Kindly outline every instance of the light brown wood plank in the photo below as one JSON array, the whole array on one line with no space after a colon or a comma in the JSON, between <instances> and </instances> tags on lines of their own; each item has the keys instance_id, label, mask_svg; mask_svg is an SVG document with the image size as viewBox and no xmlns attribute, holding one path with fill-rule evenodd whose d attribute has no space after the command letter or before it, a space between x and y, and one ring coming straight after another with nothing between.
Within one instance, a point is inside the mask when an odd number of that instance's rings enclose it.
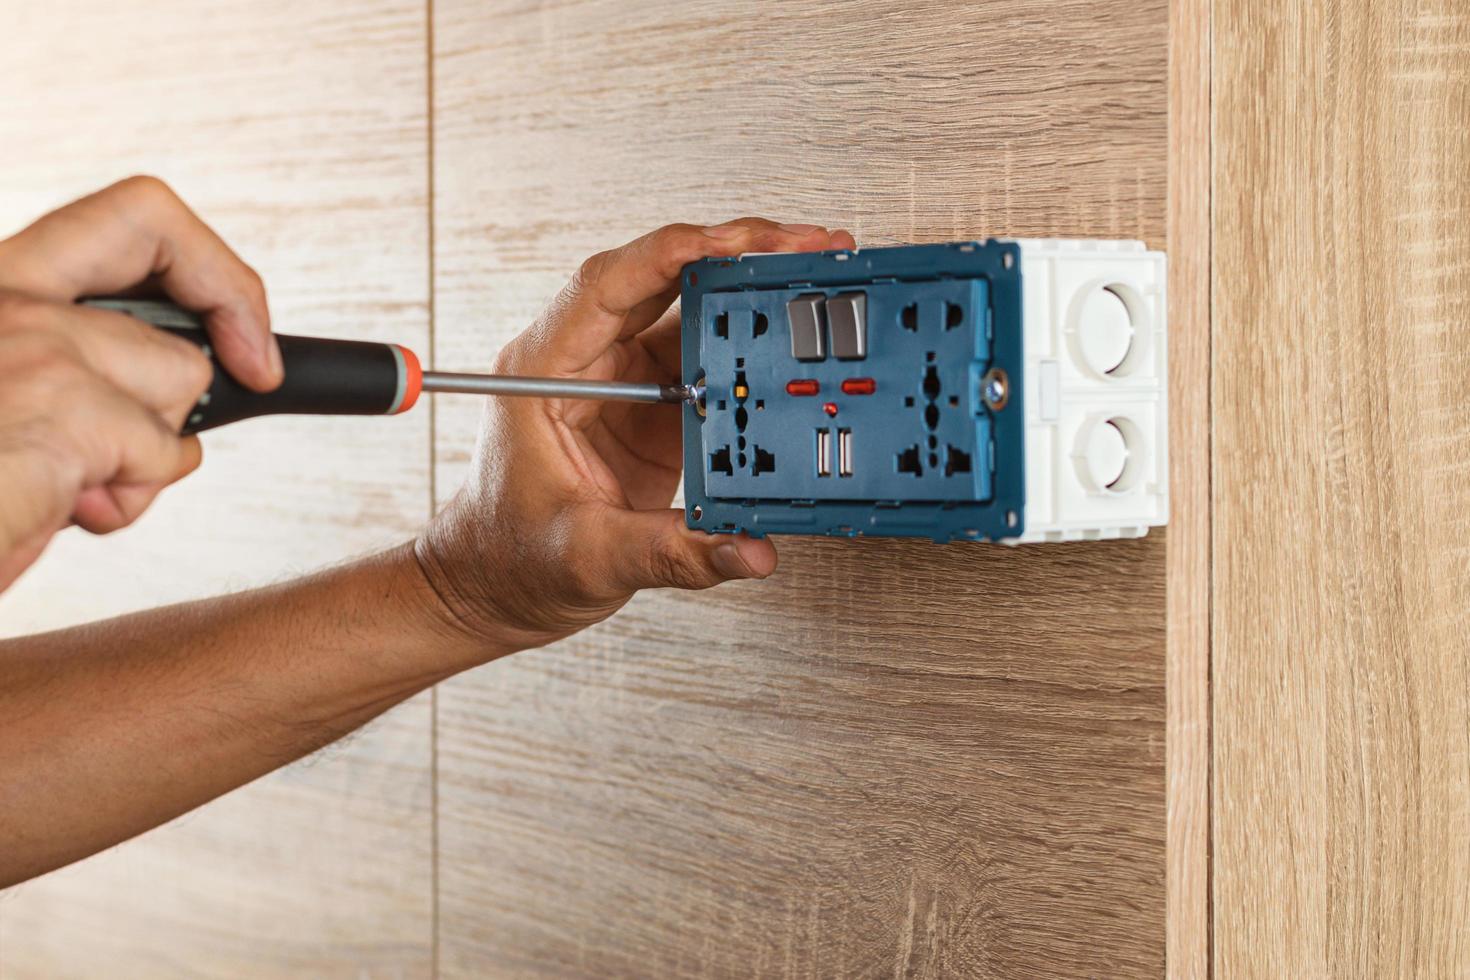
<instances>
[{"instance_id":1,"label":"light brown wood plank","mask_svg":"<svg viewBox=\"0 0 1470 980\"><path fill-rule=\"evenodd\" d=\"M8 81L0 138L9 149L0 191L0 227L14 229L47 208L135 171L166 177L265 277L279 331L382 339L428 347L426 6L403 0L340 0L326 5L259 0L220 6L166 0L147 9L87 0L62 0L8 10L0 50ZM10 891L0 901L4 978L69 976L423 975L432 957L430 711L427 695L398 709L360 736L99 857ZM0 631L16 633L269 581L405 538L430 510L427 412L391 420L267 420L208 434L204 469L165 496L136 528L104 540L64 533L44 560L0 601Z\"/></svg>"},{"instance_id":2,"label":"light brown wood plank","mask_svg":"<svg viewBox=\"0 0 1470 980\"><path fill-rule=\"evenodd\" d=\"M607 625L549 651L521 654L440 688L440 962L447 976L1157 975L1164 970L1164 535L1138 542L1023 548L785 539L776 578L701 595L646 594ZM1132 237L1165 244L1167 14L1163 3L731 4L573 2L515 7L437 0L435 25L437 353L442 368L478 367L530 320L584 255L668 220L712 221L754 211L851 227L862 242L933 241L991 234ZM439 491L453 488L472 448L475 405L443 398L436 421Z\"/></svg>"},{"instance_id":3,"label":"light brown wood plank","mask_svg":"<svg viewBox=\"0 0 1470 980\"><path fill-rule=\"evenodd\" d=\"M1470 10L1459 0L1359 0L1331 5L1291 4L1268 10L1245 0L1215 0L1214 9L1213 459L1214 963L1218 975L1317 977L1465 976L1470 969L1470 606L1470 233Z\"/></svg>"},{"instance_id":4,"label":"light brown wood plank","mask_svg":"<svg viewBox=\"0 0 1470 980\"><path fill-rule=\"evenodd\" d=\"M1168 825L1167 838L1168 974L1179 979L1209 976L1209 872L1210 488L1210 73L1210 0L1186 0L1170 5L1169 142L1170 443L1170 521L1167 554L1167 723Z\"/></svg>"}]
</instances>

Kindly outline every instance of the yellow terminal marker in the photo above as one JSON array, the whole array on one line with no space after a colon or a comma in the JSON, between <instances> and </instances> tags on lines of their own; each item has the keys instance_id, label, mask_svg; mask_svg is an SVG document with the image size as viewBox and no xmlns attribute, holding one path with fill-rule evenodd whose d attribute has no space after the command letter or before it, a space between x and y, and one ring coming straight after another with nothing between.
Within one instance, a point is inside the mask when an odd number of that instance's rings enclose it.
<instances>
[{"instance_id":1,"label":"yellow terminal marker","mask_svg":"<svg viewBox=\"0 0 1470 980\"><path fill-rule=\"evenodd\" d=\"M744 385L736 385L733 389L734 397L739 400L745 399L748 395L748 387Z\"/></svg>"}]
</instances>

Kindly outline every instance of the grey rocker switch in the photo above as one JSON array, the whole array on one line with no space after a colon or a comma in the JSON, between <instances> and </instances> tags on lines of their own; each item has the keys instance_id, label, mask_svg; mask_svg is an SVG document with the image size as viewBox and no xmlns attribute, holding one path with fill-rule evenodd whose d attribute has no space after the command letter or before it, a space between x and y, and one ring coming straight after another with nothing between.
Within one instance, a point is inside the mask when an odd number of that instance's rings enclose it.
<instances>
[{"instance_id":1,"label":"grey rocker switch","mask_svg":"<svg viewBox=\"0 0 1470 980\"><path fill-rule=\"evenodd\" d=\"M791 351L793 358L799 361L821 361L826 357L825 341L827 316L824 307L824 296L820 294L805 294L790 300L787 305L791 336Z\"/></svg>"},{"instance_id":2,"label":"grey rocker switch","mask_svg":"<svg viewBox=\"0 0 1470 980\"><path fill-rule=\"evenodd\" d=\"M861 292L837 294L826 301L827 316L830 325L832 354L839 360L860 360L867 357L865 319L866 295Z\"/></svg>"}]
</instances>

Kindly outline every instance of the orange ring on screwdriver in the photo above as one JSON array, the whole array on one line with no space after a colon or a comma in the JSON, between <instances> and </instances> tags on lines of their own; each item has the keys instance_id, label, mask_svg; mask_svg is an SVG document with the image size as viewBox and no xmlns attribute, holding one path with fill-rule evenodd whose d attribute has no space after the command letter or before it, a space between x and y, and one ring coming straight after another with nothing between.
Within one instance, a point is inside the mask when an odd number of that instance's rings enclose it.
<instances>
[{"instance_id":1,"label":"orange ring on screwdriver","mask_svg":"<svg viewBox=\"0 0 1470 980\"><path fill-rule=\"evenodd\" d=\"M388 414L397 414L408 411L416 404L422 388L422 368L416 355L409 349L400 345L392 345L395 351L400 355L402 372L400 388L401 394L398 403L389 409Z\"/></svg>"}]
</instances>

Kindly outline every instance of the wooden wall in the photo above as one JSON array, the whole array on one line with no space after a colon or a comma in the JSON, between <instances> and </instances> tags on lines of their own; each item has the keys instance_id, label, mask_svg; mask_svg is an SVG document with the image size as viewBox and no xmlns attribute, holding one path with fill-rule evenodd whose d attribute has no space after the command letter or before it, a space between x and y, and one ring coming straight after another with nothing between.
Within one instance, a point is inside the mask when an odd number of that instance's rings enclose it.
<instances>
[{"instance_id":1,"label":"wooden wall","mask_svg":"<svg viewBox=\"0 0 1470 980\"><path fill-rule=\"evenodd\" d=\"M158 0L146 6L79 0L7 5L0 59L13 83L0 116L0 144L8 147L0 188L0 228L15 229L40 211L137 171L167 178L266 277L277 328L290 332L394 340L422 349L428 344L427 22L422 0L356 0L323 4L256 1L224 5ZM330 973L425 975L433 955L431 696L425 695L397 709L358 736L122 847L0 896L0 977L318 976ZM106 540L64 533L41 563L0 599L0 628L12 634L279 579L406 538L429 514L429 418L423 413L390 420L268 420L210 435L201 472L167 493L138 526Z\"/></svg>"},{"instance_id":2,"label":"wooden wall","mask_svg":"<svg viewBox=\"0 0 1470 980\"><path fill-rule=\"evenodd\" d=\"M1165 534L1140 541L1028 548L786 540L776 577L703 595L650 594L587 635L456 678L345 743L114 851L0 896L0 977L217 975L936 976L1160 975L1165 959ZM587 255L668 220L716 221L752 211L849 227L865 245L1007 234L1135 238L1167 246L1168 14L1163 1L788 4L339 0L327 3L154 4L147 17L94 0L62 0L21 10L0 49L26 109L0 115L0 136L13 151L0 190L0 224L8 225L121 174L144 169L170 179L267 277L280 330L398 339L450 369L483 367ZM478 407L466 398L398 420L260 421L209 437L204 472L170 493L138 528L103 542L70 535L0 605L0 626L10 633L281 577L409 535L465 471Z\"/></svg>"},{"instance_id":3,"label":"wooden wall","mask_svg":"<svg viewBox=\"0 0 1470 980\"><path fill-rule=\"evenodd\" d=\"M645 594L611 622L540 656L523 657L442 685L438 726L441 967L450 975L1159 975L1164 961L1164 538L1136 542L1012 550L885 542L784 541L776 577L703 595ZM727 5L610 2L523 6L436 0L434 81L436 357L457 369L485 365L590 250L670 220L715 221L752 211L849 227L863 244L1005 234L1132 237L1164 245L1167 21L1163 3L914 4L901 0L834 8L816 3L767 5L753 18ZM465 467L478 406L444 399L436 416L437 488L447 494Z\"/></svg>"},{"instance_id":4,"label":"wooden wall","mask_svg":"<svg viewBox=\"0 0 1470 980\"><path fill-rule=\"evenodd\" d=\"M1470 11L1461 0L1361 0L1329 5L1295 3L1267 10L1247 0L1214 3L1213 466L1215 966L1220 976L1323 977L1446 977L1470 975L1470 401Z\"/></svg>"}]
</instances>

